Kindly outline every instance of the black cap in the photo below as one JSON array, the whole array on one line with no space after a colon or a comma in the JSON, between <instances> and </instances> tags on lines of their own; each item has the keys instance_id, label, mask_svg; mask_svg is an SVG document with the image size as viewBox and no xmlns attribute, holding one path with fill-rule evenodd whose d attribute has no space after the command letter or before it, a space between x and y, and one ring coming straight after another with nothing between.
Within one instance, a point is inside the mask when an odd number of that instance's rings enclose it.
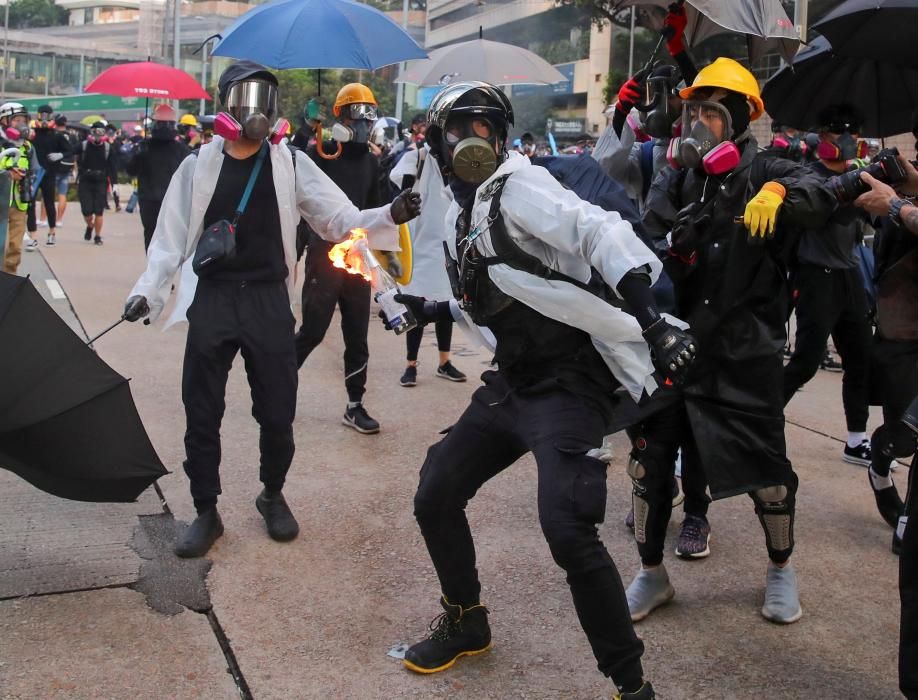
<instances>
[{"instance_id":1,"label":"black cap","mask_svg":"<svg viewBox=\"0 0 918 700\"><path fill-rule=\"evenodd\" d=\"M55 123L59 126L63 126L67 124L68 121L65 115L60 114L54 117Z\"/></svg>"},{"instance_id":2,"label":"black cap","mask_svg":"<svg viewBox=\"0 0 918 700\"><path fill-rule=\"evenodd\" d=\"M37 111L38 114L53 114L53 108L49 105L46 104L39 107Z\"/></svg>"},{"instance_id":3,"label":"black cap","mask_svg":"<svg viewBox=\"0 0 918 700\"><path fill-rule=\"evenodd\" d=\"M104 122L100 121L96 121L92 123L91 128L93 129L100 128L104 129L106 128L106 124Z\"/></svg>"},{"instance_id":4,"label":"black cap","mask_svg":"<svg viewBox=\"0 0 918 700\"><path fill-rule=\"evenodd\" d=\"M243 60L235 63L226 68L221 75L218 82L218 89L220 102L225 105L225 100L230 87L235 84L242 81L253 78L257 78L267 80L275 85L279 84L276 77L267 67L251 61Z\"/></svg>"}]
</instances>

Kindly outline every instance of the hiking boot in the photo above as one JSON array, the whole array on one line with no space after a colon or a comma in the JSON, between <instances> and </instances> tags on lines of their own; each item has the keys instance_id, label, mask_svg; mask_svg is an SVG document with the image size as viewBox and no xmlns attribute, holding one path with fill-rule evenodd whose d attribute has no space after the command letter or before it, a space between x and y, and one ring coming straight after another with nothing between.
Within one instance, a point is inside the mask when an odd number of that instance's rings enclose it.
<instances>
[{"instance_id":1,"label":"hiking boot","mask_svg":"<svg viewBox=\"0 0 918 700\"><path fill-rule=\"evenodd\" d=\"M430 633L426 639L413 645L406 651L403 663L411 671L427 674L442 671L451 667L460 657L479 654L491 649L491 634L487 619L488 611L484 605L478 604L463 608L459 605L450 604L445 597L441 597L441 604L445 611L430 623Z\"/></svg>"},{"instance_id":2,"label":"hiking boot","mask_svg":"<svg viewBox=\"0 0 918 700\"><path fill-rule=\"evenodd\" d=\"M899 519L904 513L905 507L899 495L891 477L882 477L875 474L871 467L868 471L868 479L875 498L878 510L882 518L893 528L897 527Z\"/></svg>"},{"instance_id":3,"label":"hiking boot","mask_svg":"<svg viewBox=\"0 0 918 700\"><path fill-rule=\"evenodd\" d=\"M450 361L447 362L439 366L436 372L437 376L454 382L464 382L467 380L467 376L452 365Z\"/></svg>"},{"instance_id":4,"label":"hiking boot","mask_svg":"<svg viewBox=\"0 0 918 700\"><path fill-rule=\"evenodd\" d=\"M800 619L803 615L799 600L796 578L793 567L789 564L782 568L777 566L769 561L766 580L765 602L760 612L767 620L780 624L790 624Z\"/></svg>"},{"instance_id":5,"label":"hiking boot","mask_svg":"<svg viewBox=\"0 0 918 700\"><path fill-rule=\"evenodd\" d=\"M256 507L264 519L266 524L269 536L275 541L284 542L292 540L297 537L299 530L298 524L285 500L281 491L269 491L265 488L256 499Z\"/></svg>"},{"instance_id":6,"label":"hiking boot","mask_svg":"<svg viewBox=\"0 0 918 700\"><path fill-rule=\"evenodd\" d=\"M103 244L103 239L99 236L95 236L94 240L94 244L98 246L104 245Z\"/></svg>"},{"instance_id":7,"label":"hiking boot","mask_svg":"<svg viewBox=\"0 0 918 700\"><path fill-rule=\"evenodd\" d=\"M710 531L710 526L706 518L686 514L682 524L675 548L675 554L679 557L685 559L698 559L707 557L710 553L709 545Z\"/></svg>"},{"instance_id":8,"label":"hiking boot","mask_svg":"<svg viewBox=\"0 0 918 700\"><path fill-rule=\"evenodd\" d=\"M88 242L92 240L93 234L93 227L91 226L87 226L84 232L84 240Z\"/></svg>"},{"instance_id":9,"label":"hiking boot","mask_svg":"<svg viewBox=\"0 0 918 700\"><path fill-rule=\"evenodd\" d=\"M36 252L39 248L39 242L35 239L31 239L25 244L24 249L28 252Z\"/></svg>"},{"instance_id":10,"label":"hiking boot","mask_svg":"<svg viewBox=\"0 0 918 700\"><path fill-rule=\"evenodd\" d=\"M612 696L612 700L655 700L656 697L652 685L645 680L638 690L630 692L620 692Z\"/></svg>"},{"instance_id":11,"label":"hiking boot","mask_svg":"<svg viewBox=\"0 0 918 700\"><path fill-rule=\"evenodd\" d=\"M355 407L347 407L341 423L350 427L363 434L374 434L379 432L380 428L380 424L368 414L362 404L357 404Z\"/></svg>"},{"instance_id":12,"label":"hiking boot","mask_svg":"<svg viewBox=\"0 0 918 700\"><path fill-rule=\"evenodd\" d=\"M52 233L49 233L47 237L46 245L50 247L52 247L56 245L56 235Z\"/></svg>"},{"instance_id":13,"label":"hiking boot","mask_svg":"<svg viewBox=\"0 0 918 700\"><path fill-rule=\"evenodd\" d=\"M632 621L637 622L644 619L655 609L669 602L676 594L671 584L665 566L661 565L648 569L642 568L626 590L626 597Z\"/></svg>"},{"instance_id":14,"label":"hiking boot","mask_svg":"<svg viewBox=\"0 0 918 700\"><path fill-rule=\"evenodd\" d=\"M861 444L853 448L846 444L843 453L843 461L861 466L870 466L872 454L870 440L863 440Z\"/></svg>"},{"instance_id":15,"label":"hiking boot","mask_svg":"<svg viewBox=\"0 0 918 700\"><path fill-rule=\"evenodd\" d=\"M820 364L820 369L822 369L831 372L843 372L843 365L836 360L827 350L826 356Z\"/></svg>"},{"instance_id":16,"label":"hiking boot","mask_svg":"<svg viewBox=\"0 0 918 700\"><path fill-rule=\"evenodd\" d=\"M174 547L174 553L178 556L184 558L196 558L204 556L216 541L224 532L222 521L215 506L198 515L195 519L185 530Z\"/></svg>"},{"instance_id":17,"label":"hiking boot","mask_svg":"<svg viewBox=\"0 0 918 700\"><path fill-rule=\"evenodd\" d=\"M399 381L400 385L404 387L412 387L417 385L417 366L407 366Z\"/></svg>"}]
</instances>

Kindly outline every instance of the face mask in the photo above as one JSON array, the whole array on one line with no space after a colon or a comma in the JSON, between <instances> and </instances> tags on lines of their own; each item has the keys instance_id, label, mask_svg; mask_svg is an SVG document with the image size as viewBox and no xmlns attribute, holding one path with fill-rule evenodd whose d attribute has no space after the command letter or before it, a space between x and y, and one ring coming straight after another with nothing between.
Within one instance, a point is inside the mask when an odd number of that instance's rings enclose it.
<instances>
[{"instance_id":1,"label":"face mask","mask_svg":"<svg viewBox=\"0 0 918 700\"><path fill-rule=\"evenodd\" d=\"M231 115L225 112L219 112L215 118L214 123L214 133L230 141L238 140L242 136L252 140L262 140L270 135L270 142L275 145L281 142L290 127L286 119L279 119L269 133L266 118L261 114L255 114L251 115L244 126L240 125L238 121Z\"/></svg>"},{"instance_id":2,"label":"face mask","mask_svg":"<svg viewBox=\"0 0 918 700\"><path fill-rule=\"evenodd\" d=\"M448 166L456 177L465 182L477 185L483 182L496 172L498 166L497 141L494 125L486 119L474 118L467 122L456 124L452 126L448 125L443 137L445 142L445 150L448 155Z\"/></svg>"},{"instance_id":3,"label":"face mask","mask_svg":"<svg viewBox=\"0 0 918 700\"><path fill-rule=\"evenodd\" d=\"M822 140L817 149L817 155L820 159L829 161L850 160L856 158L864 158L867 154L867 145L865 141L858 141L850 132L843 132L834 143L827 140Z\"/></svg>"},{"instance_id":4,"label":"face mask","mask_svg":"<svg viewBox=\"0 0 918 700\"><path fill-rule=\"evenodd\" d=\"M722 142L727 143L724 139L717 138L710 128L697 116L703 110L715 110L720 117L725 135L732 133L732 121L726 109L719 102L706 101L702 102L684 102L681 133L685 136L680 138L671 153L674 160L683 167L691 169L703 167L703 158Z\"/></svg>"},{"instance_id":5,"label":"face mask","mask_svg":"<svg viewBox=\"0 0 918 700\"><path fill-rule=\"evenodd\" d=\"M357 120L350 125L346 125L339 123L335 123L332 128L332 138L340 143L368 143L371 129L371 123L365 120Z\"/></svg>"},{"instance_id":6,"label":"face mask","mask_svg":"<svg viewBox=\"0 0 918 700\"><path fill-rule=\"evenodd\" d=\"M20 130L13 127L4 127L4 133L7 139L11 141L16 142L20 141L22 137Z\"/></svg>"},{"instance_id":7,"label":"face mask","mask_svg":"<svg viewBox=\"0 0 918 700\"><path fill-rule=\"evenodd\" d=\"M673 125L680 113L671 109L669 102L669 98L672 92L672 85L667 77L661 77L647 79L646 95L643 104L636 105L638 111L642 113L642 129L649 136L666 140L672 136Z\"/></svg>"},{"instance_id":8,"label":"face mask","mask_svg":"<svg viewBox=\"0 0 918 700\"><path fill-rule=\"evenodd\" d=\"M220 113L215 121L215 127L219 125L223 130L214 130L228 140L236 140L242 136L250 140L259 141L267 138L272 131L271 121L277 113L277 86L265 80L250 80L234 84L228 89L224 102L227 111Z\"/></svg>"}]
</instances>

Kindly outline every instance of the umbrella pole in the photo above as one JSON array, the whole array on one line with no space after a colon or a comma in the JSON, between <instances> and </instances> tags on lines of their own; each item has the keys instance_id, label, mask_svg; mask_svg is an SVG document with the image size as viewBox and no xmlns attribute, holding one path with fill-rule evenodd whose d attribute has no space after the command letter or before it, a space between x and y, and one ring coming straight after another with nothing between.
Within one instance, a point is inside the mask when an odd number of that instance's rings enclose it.
<instances>
[{"instance_id":1,"label":"umbrella pole","mask_svg":"<svg viewBox=\"0 0 918 700\"><path fill-rule=\"evenodd\" d=\"M118 326L122 323L127 320L125 316L122 316L119 320L88 341L87 341L86 345L90 346L100 338ZM150 325L150 319L144 319L144 325Z\"/></svg>"}]
</instances>

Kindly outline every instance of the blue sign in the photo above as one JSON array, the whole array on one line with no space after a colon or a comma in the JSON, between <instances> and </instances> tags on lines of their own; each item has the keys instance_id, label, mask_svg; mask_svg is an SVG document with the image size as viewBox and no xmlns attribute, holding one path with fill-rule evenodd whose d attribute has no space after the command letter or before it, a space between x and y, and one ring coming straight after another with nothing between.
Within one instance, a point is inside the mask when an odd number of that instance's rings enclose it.
<instances>
[{"instance_id":1,"label":"blue sign","mask_svg":"<svg viewBox=\"0 0 918 700\"><path fill-rule=\"evenodd\" d=\"M568 95L573 94L574 73L576 62L561 63L554 66L561 74L565 76L565 81L550 85L521 85L513 86L512 91L512 97L523 96L540 95L544 96L561 95Z\"/></svg>"}]
</instances>

